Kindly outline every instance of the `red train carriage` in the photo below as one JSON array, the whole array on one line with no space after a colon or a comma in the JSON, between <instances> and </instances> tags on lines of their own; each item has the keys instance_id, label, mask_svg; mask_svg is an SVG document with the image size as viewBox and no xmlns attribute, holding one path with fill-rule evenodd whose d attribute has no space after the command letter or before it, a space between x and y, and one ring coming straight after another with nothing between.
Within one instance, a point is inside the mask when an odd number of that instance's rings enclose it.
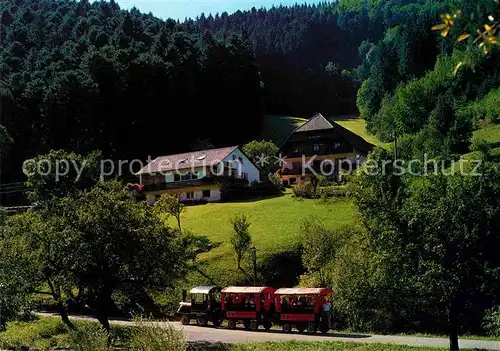
<instances>
[{"instance_id":1,"label":"red train carriage","mask_svg":"<svg viewBox=\"0 0 500 351\"><path fill-rule=\"evenodd\" d=\"M235 329L238 322L242 322L245 328L253 331L258 329L260 324L267 330L272 327L272 320L274 313L274 293L275 289L271 287L226 287L221 292L221 296L222 310L228 322L229 329Z\"/></svg>"},{"instance_id":2,"label":"red train carriage","mask_svg":"<svg viewBox=\"0 0 500 351\"><path fill-rule=\"evenodd\" d=\"M281 288L274 292L275 297L276 311L279 319L279 323L282 327L283 331L290 332L294 326L300 333L307 329L307 332L313 334L319 329L326 333L330 329L331 317L331 300L332 290L323 288Z\"/></svg>"}]
</instances>

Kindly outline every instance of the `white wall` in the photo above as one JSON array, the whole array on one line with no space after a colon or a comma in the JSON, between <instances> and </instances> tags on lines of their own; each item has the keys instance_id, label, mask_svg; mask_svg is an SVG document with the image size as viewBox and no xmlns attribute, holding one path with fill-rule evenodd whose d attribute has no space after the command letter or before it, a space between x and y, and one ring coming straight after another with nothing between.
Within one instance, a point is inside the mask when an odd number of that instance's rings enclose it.
<instances>
[{"instance_id":1,"label":"white wall","mask_svg":"<svg viewBox=\"0 0 500 351\"><path fill-rule=\"evenodd\" d=\"M239 149L236 149L222 161L226 162L229 161L233 161L233 154L237 160L241 157L242 161L241 165L237 162L233 162L233 168L238 172L238 176L241 176L242 173L247 173L248 177L249 185L255 181L260 182L260 173L258 169ZM222 162L219 166L222 166Z\"/></svg>"},{"instance_id":2,"label":"white wall","mask_svg":"<svg viewBox=\"0 0 500 351\"><path fill-rule=\"evenodd\" d=\"M184 201L194 201L205 200L210 202L219 201L221 200L221 191L218 189L210 189L210 197L203 197L203 192L201 191L195 191L193 192L194 196L194 198L188 199L187 198L186 192L182 192L180 195L181 200Z\"/></svg>"}]
</instances>

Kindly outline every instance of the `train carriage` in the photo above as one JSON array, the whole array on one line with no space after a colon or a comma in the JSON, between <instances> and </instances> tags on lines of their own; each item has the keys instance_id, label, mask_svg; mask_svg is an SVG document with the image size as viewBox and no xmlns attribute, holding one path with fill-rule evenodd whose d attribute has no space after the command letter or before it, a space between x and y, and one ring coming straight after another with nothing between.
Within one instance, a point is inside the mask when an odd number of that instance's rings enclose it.
<instances>
[{"instance_id":1,"label":"train carriage","mask_svg":"<svg viewBox=\"0 0 500 351\"><path fill-rule=\"evenodd\" d=\"M271 287L226 287L221 292L221 298L222 310L228 322L229 329L235 329L238 322L242 322L245 328L254 331L261 325L267 330L272 327L272 321L274 314L274 293L275 289Z\"/></svg>"},{"instance_id":2,"label":"train carriage","mask_svg":"<svg viewBox=\"0 0 500 351\"><path fill-rule=\"evenodd\" d=\"M276 310L280 324L284 332L290 332L294 326L300 332L307 330L308 333L314 334L318 329L325 333L330 329L331 319L331 309L326 310L324 307L326 302L331 300L332 290L324 288L282 288L274 291Z\"/></svg>"}]
</instances>

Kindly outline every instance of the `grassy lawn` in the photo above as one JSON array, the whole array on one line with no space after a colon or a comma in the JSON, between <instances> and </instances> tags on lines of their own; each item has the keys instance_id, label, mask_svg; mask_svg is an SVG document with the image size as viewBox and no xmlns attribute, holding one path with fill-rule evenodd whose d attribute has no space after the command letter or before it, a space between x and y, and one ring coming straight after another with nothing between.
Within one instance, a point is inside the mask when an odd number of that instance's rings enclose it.
<instances>
[{"instance_id":1,"label":"grassy lawn","mask_svg":"<svg viewBox=\"0 0 500 351\"><path fill-rule=\"evenodd\" d=\"M264 120L262 138L266 140L271 140L279 146L283 143L288 136L293 130L307 121L307 119L295 117L272 115L265 115ZM332 118L343 127L361 136L367 141L379 146L383 147L388 144L382 142L366 131L366 123L363 119L355 117L337 117L339 118Z\"/></svg>"},{"instance_id":2,"label":"grassy lawn","mask_svg":"<svg viewBox=\"0 0 500 351\"><path fill-rule=\"evenodd\" d=\"M42 317L26 322L18 321L8 323L7 331L0 333L0 350L19 350L21 346L29 346L30 349L45 350L52 350L58 347L67 347L70 343L69 332L68 328L64 325L59 317ZM127 327L112 325L112 330L111 335L113 346L119 347L125 345L131 337L131 329ZM73 321L77 328L90 324L93 322L77 321Z\"/></svg>"},{"instance_id":3,"label":"grassy lawn","mask_svg":"<svg viewBox=\"0 0 500 351\"><path fill-rule=\"evenodd\" d=\"M363 343L334 341L308 342L289 341L285 342L260 342L239 344L203 343L190 343L187 351L325 351L397 351L437 351L446 349L429 347L416 347L401 345L370 343ZM32 349L37 349L41 351L60 348L66 348L71 344L68 330L58 317L44 317L28 322L15 322L9 323L8 330L0 335L0 349L20 349L20 346L28 346ZM131 326L119 326L112 323L112 346L118 349L127 350L132 340L133 330ZM93 322L74 321L78 329ZM86 350L102 350L95 346L79 344ZM152 348L153 351L159 348Z\"/></svg>"},{"instance_id":4,"label":"grassy lawn","mask_svg":"<svg viewBox=\"0 0 500 351\"><path fill-rule=\"evenodd\" d=\"M242 344L238 345L232 350L237 351L328 351L339 351L343 350L362 351L430 351L447 350L443 348L423 347L416 347L401 345L370 343L340 342L336 341L328 342L306 342L291 341L287 342L268 342L264 343Z\"/></svg>"},{"instance_id":5,"label":"grassy lawn","mask_svg":"<svg viewBox=\"0 0 500 351\"><path fill-rule=\"evenodd\" d=\"M500 124L496 125L489 125L483 128L478 130L473 133L473 137L478 139L482 139L488 142L493 144L500 143Z\"/></svg>"},{"instance_id":6,"label":"grassy lawn","mask_svg":"<svg viewBox=\"0 0 500 351\"><path fill-rule=\"evenodd\" d=\"M330 227L337 227L354 222L357 218L354 206L349 200L343 199L332 200L325 203L318 200L297 200L292 198L290 192L284 195L277 197L245 202L215 203L188 207L182 218L182 228L199 235L205 235L218 246L209 252L201 255L198 260L200 271L192 276L190 280L191 284L210 283L219 284L223 286L239 283L244 283L248 277L244 272L237 269L235 257L229 242L232 231L231 218L238 213L244 213L248 218L251 224L249 228L253 243L257 249L257 255L259 263L270 257L295 248L300 241L300 227L303 220L309 216L313 216ZM243 267L245 271L251 272L249 259L247 258Z\"/></svg>"},{"instance_id":7,"label":"grassy lawn","mask_svg":"<svg viewBox=\"0 0 500 351\"><path fill-rule=\"evenodd\" d=\"M500 124L495 125L488 125L480 129L473 132L473 139L481 139L487 141L491 146L491 155L496 158L500 157ZM473 160L480 159L480 155L478 151L474 152L470 152L461 156L461 158L468 160Z\"/></svg>"}]
</instances>

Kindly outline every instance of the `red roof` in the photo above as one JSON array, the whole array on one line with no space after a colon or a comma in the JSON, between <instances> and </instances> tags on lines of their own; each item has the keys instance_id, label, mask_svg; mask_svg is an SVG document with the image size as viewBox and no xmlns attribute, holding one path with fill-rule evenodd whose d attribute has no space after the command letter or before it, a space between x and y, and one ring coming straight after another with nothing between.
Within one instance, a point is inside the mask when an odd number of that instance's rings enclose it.
<instances>
[{"instance_id":1,"label":"red roof","mask_svg":"<svg viewBox=\"0 0 500 351\"><path fill-rule=\"evenodd\" d=\"M135 175L174 171L177 170L194 168L204 166L211 166L219 164L221 162L235 150L239 146L232 146L223 148L204 150L158 157L151 162L136 173Z\"/></svg>"},{"instance_id":2,"label":"red roof","mask_svg":"<svg viewBox=\"0 0 500 351\"><path fill-rule=\"evenodd\" d=\"M231 287L227 287L222 290L222 293L253 293L258 294L256 293L261 293L268 289L274 289L270 287L238 287L235 286Z\"/></svg>"},{"instance_id":3,"label":"red roof","mask_svg":"<svg viewBox=\"0 0 500 351\"><path fill-rule=\"evenodd\" d=\"M333 292L329 289L325 288L282 288L275 291L275 295L328 295L332 293Z\"/></svg>"}]
</instances>

